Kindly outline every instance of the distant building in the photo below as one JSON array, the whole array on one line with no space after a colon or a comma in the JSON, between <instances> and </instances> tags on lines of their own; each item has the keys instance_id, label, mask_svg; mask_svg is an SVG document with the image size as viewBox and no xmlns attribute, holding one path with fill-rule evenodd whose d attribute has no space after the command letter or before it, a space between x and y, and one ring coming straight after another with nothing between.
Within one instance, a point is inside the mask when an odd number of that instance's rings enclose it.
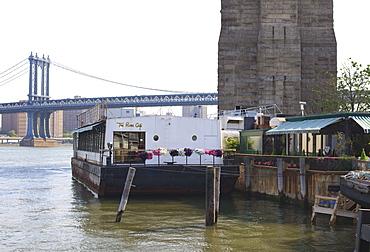
<instances>
[{"instance_id":1,"label":"distant building","mask_svg":"<svg viewBox=\"0 0 370 252\"><path fill-rule=\"evenodd\" d=\"M140 113L136 113L135 110L136 109L122 108L114 108L112 109L108 109L107 112L107 116L110 117L129 117L140 116Z\"/></svg>"},{"instance_id":2,"label":"distant building","mask_svg":"<svg viewBox=\"0 0 370 252\"><path fill-rule=\"evenodd\" d=\"M64 110L63 117L63 132L71 132L77 128L78 126L77 116L87 110L85 109L80 109L76 110ZM82 97L77 95L72 98L76 99L80 98Z\"/></svg>"},{"instance_id":3,"label":"distant building","mask_svg":"<svg viewBox=\"0 0 370 252\"><path fill-rule=\"evenodd\" d=\"M205 106L183 106L182 109L182 116L185 117L203 118L207 118L207 107Z\"/></svg>"},{"instance_id":4,"label":"distant building","mask_svg":"<svg viewBox=\"0 0 370 252\"><path fill-rule=\"evenodd\" d=\"M50 135L53 137L63 137L63 117L64 111L61 110L53 112L50 116L50 122L49 120L50 126Z\"/></svg>"},{"instance_id":5,"label":"distant building","mask_svg":"<svg viewBox=\"0 0 370 252\"><path fill-rule=\"evenodd\" d=\"M26 135L27 127L27 113L12 113L8 114L3 114L2 117L2 130L7 132L11 130L14 130L17 135L22 137Z\"/></svg>"},{"instance_id":6,"label":"distant building","mask_svg":"<svg viewBox=\"0 0 370 252\"><path fill-rule=\"evenodd\" d=\"M63 132L71 132L77 128L78 127L77 116L85 111L86 110L65 110L63 114Z\"/></svg>"}]
</instances>

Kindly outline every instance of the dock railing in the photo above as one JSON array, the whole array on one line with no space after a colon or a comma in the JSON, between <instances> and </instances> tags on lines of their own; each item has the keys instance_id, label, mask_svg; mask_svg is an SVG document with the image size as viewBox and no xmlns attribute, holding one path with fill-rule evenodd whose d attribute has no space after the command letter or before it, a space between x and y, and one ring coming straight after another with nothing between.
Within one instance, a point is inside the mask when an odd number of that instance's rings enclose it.
<instances>
[{"instance_id":1,"label":"dock railing","mask_svg":"<svg viewBox=\"0 0 370 252\"><path fill-rule=\"evenodd\" d=\"M363 161L356 158L350 157L321 157L299 156L272 155L245 154L234 154L228 156L227 160L233 160L231 162L234 164L240 164L244 163L244 157L247 156L253 161L255 165L270 166L277 166L277 159L280 158L286 163L288 168L299 168L300 160L303 157L306 166L308 165L308 170L325 171L344 171L361 170L365 170L370 169L370 161Z\"/></svg>"}]
</instances>

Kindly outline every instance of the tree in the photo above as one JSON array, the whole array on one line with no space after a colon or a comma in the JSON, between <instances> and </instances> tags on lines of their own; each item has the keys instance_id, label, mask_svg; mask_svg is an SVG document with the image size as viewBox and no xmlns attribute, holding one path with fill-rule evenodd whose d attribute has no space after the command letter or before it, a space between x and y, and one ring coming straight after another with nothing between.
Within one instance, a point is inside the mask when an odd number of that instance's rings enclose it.
<instances>
[{"instance_id":1,"label":"tree","mask_svg":"<svg viewBox=\"0 0 370 252\"><path fill-rule=\"evenodd\" d=\"M237 138L228 137L226 141L226 148L229 149L234 149L238 150L240 145L240 140L241 139Z\"/></svg>"},{"instance_id":2,"label":"tree","mask_svg":"<svg viewBox=\"0 0 370 252\"><path fill-rule=\"evenodd\" d=\"M7 132L7 135L10 137L17 137L18 136L15 132L14 130L11 130Z\"/></svg>"},{"instance_id":3,"label":"tree","mask_svg":"<svg viewBox=\"0 0 370 252\"><path fill-rule=\"evenodd\" d=\"M370 65L367 65L364 69L360 63L352 61L350 57L347 63L344 63L340 71L339 77L335 77L332 82L327 83L318 89L313 91L317 93L320 98L318 102L315 105L319 108L322 113L327 113L335 111L354 112L364 112L370 110ZM332 74L326 73L332 76Z\"/></svg>"},{"instance_id":4,"label":"tree","mask_svg":"<svg viewBox=\"0 0 370 252\"><path fill-rule=\"evenodd\" d=\"M340 111L353 112L364 112L370 110L370 65L368 65L364 68L362 68L362 65L349 59L349 63L343 65L341 69L341 76L337 78L337 88L340 93L339 105Z\"/></svg>"},{"instance_id":5,"label":"tree","mask_svg":"<svg viewBox=\"0 0 370 252\"><path fill-rule=\"evenodd\" d=\"M72 138L73 136L74 135L69 132L63 132L63 137L68 138Z\"/></svg>"},{"instance_id":6,"label":"tree","mask_svg":"<svg viewBox=\"0 0 370 252\"><path fill-rule=\"evenodd\" d=\"M338 92L337 91L337 85L335 81L332 81L333 82L328 82L317 89L312 90L317 94L317 99L312 99L311 102L313 102L319 113L328 113L337 112L339 108L340 93ZM327 73L328 74L332 75L333 74ZM337 79L333 78L333 80Z\"/></svg>"},{"instance_id":7,"label":"tree","mask_svg":"<svg viewBox=\"0 0 370 252\"><path fill-rule=\"evenodd\" d=\"M226 149L233 149L238 150L240 145L240 139L238 138L228 137L226 140ZM226 151L225 154L227 156L231 154L232 153L234 153L230 151Z\"/></svg>"}]
</instances>

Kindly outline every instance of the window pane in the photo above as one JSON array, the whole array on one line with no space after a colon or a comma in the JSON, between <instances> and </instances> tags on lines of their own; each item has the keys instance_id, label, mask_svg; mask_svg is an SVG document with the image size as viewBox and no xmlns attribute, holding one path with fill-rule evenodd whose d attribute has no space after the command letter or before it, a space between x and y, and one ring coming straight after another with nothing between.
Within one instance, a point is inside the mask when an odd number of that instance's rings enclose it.
<instances>
[{"instance_id":1,"label":"window pane","mask_svg":"<svg viewBox=\"0 0 370 252\"><path fill-rule=\"evenodd\" d=\"M141 159L137 158L140 150L145 150L145 132L114 132L114 163L142 163Z\"/></svg>"}]
</instances>

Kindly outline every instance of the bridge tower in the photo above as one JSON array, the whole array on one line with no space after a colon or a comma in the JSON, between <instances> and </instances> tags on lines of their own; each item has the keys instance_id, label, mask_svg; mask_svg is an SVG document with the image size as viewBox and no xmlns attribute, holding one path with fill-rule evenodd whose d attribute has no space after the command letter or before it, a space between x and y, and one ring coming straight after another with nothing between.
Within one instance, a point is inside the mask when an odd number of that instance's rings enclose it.
<instances>
[{"instance_id":1,"label":"bridge tower","mask_svg":"<svg viewBox=\"0 0 370 252\"><path fill-rule=\"evenodd\" d=\"M39 58L37 55L33 56L31 51L31 54L28 59L30 64L29 73L29 85L28 104L32 105L33 103L45 101L50 99L49 92L49 76L50 60L48 56L45 60L45 57ZM55 146L57 145L55 140L51 138L49 126L49 122L50 116L53 111L46 111L28 110L27 113L27 132L25 138L21 141L20 145L25 146Z\"/></svg>"},{"instance_id":2,"label":"bridge tower","mask_svg":"<svg viewBox=\"0 0 370 252\"><path fill-rule=\"evenodd\" d=\"M301 115L300 102L306 102L305 111L310 114L321 113L322 108L319 107L322 97L314 90L326 90L332 88L325 84L331 82L337 71L337 47L333 24L333 0L221 0L221 31L219 39L218 66L218 76L219 110L225 110L263 106L275 104L281 109L284 114ZM326 71L334 75L326 74Z\"/></svg>"}]
</instances>

